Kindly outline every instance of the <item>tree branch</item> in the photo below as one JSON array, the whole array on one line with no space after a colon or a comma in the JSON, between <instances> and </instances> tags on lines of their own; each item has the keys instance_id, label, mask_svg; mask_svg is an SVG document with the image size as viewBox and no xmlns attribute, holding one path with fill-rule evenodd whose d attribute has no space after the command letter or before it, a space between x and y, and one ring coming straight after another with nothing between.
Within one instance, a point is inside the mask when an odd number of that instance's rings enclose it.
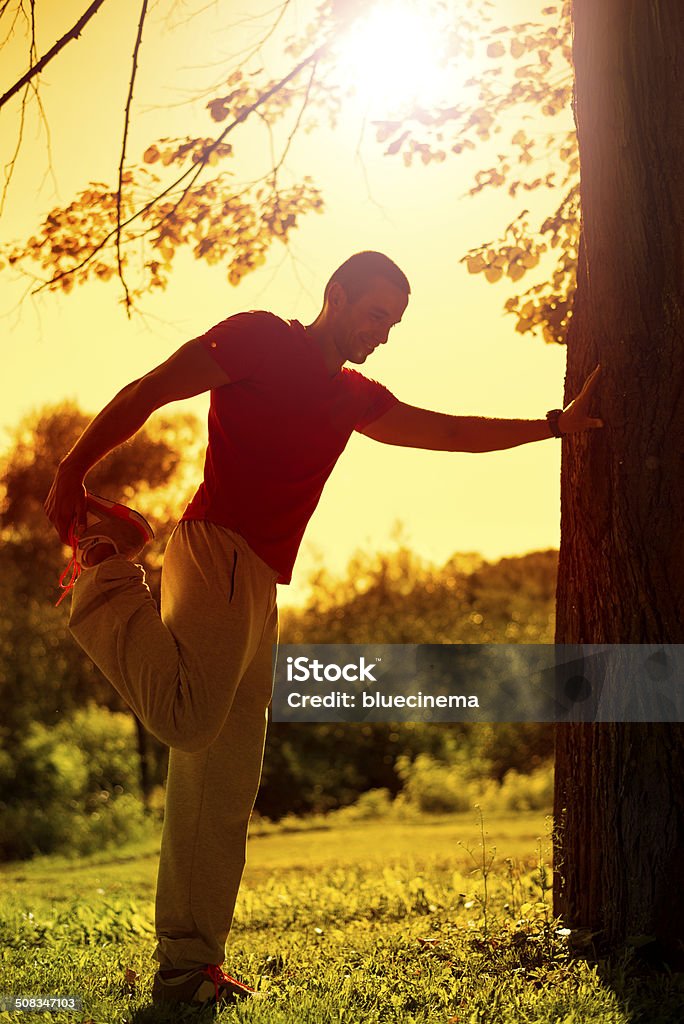
<instances>
[{"instance_id":1,"label":"tree branch","mask_svg":"<svg viewBox=\"0 0 684 1024\"><path fill-rule=\"evenodd\" d=\"M123 266L121 252L121 212L123 181L123 174L129 125L130 111L132 100L135 80L137 72L138 56L141 43L143 28L147 12L148 0L143 0L136 39L134 46L132 61L132 67L124 119L124 127L118 181L117 202L116 244L118 273L124 290L126 309L130 317L131 299L123 273Z\"/></svg>"},{"instance_id":2,"label":"tree branch","mask_svg":"<svg viewBox=\"0 0 684 1024\"><path fill-rule=\"evenodd\" d=\"M44 68L70 40L78 38L85 26L106 0L95 0L74 26L58 40L50 50L19 79L0 99L0 108L34 77L41 72Z\"/></svg>"},{"instance_id":3,"label":"tree branch","mask_svg":"<svg viewBox=\"0 0 684 1024\"><path fill-rule=\"evenodd\" d=\"M182 194L171 210L153 226L157 227L175 212L206 165L211 154L232 131L293 79L306 67L319 61L323 53L328 49L329 43L325 42L286 75L258 97L252 105L244 109L220 134L206 150L200 163L191 166L151 200L122 222L120 228L126 227L143 215L190 176L190 180L184 188ZM80 263L55 275L34 291L39 292L76 272L84 266L115 237L117 229L115 227L100 241Z\"/></svg>"}]
</instances>

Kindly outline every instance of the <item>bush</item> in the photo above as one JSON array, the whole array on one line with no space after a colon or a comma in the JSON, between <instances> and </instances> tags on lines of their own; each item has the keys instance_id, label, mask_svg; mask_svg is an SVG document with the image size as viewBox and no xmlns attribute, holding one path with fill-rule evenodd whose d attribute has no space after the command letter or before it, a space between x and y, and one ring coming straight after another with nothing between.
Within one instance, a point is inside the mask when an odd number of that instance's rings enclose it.
<instances>
[{"instance_id":1,"label":"bush","mask_svg":"<svg viewBox=\"0 0 684 1024\"><path fill-rule=\"evenodd\" d=\"M393 806L389 790L385 788L372 789L362 793L352 805L333 812L334 820L340 822L377 820L385 818L391 813Z\"/></svg>"},{"instance_id":2,"label":"bush","mask_svg":"<svg viewBox=\"0 0 684 1024\"><path fill-rule=\"evenodd\" d=\"M432 814L456 813L471 810L478 804L485 811L506 811L551 810L553 799L553 766L551 761L526 775L513 770L508 771L500 784L482 773L475 764L460 760L453 763L440 762L425 754L421 754L413 762L406 758L399 758L397 769L404 782L401 798L408 805L423 813Z\"/></svg>"},{"instance_id":3,"label":"bush","mask_svg":"<svg viewBox=\"0 0 684 1024\"><path fill-rule=\"evenodd\" d=\"M551 810L553 803L554 773L553 764L550 762L525 775L512 770L506 773L496 796L494 809L499 810L524 811L529 810Z\"/></svg>"},{"instance_id":4,"label":"bush","mask_svg":"<svg viewBox=\"0 0 684 1024\"><path fill-rule=\"evenodd\" d=\"M451 764L441 763L426 754L419 754L413 762L404 757L398 759L397 770L404 783L402 794L405 800L422 812L430 814L439 814L466 811L471 808L476 791L474 782L468 777L468 773L462 763Z\"/></svg>"},{"instance_id":5,"label":"bush","mask_svg":"<svg viewBox=\"0 0 684 1024\"><path fill-rule=\"evenodd\" d=\"M86 854L110 845L141 838L148 828L138 784L135 727L131 716L90 705L51 728L41 723L31 725L13 757L0 757L0 859L25 859L40 853Z\"/></svg>"}]
</instances>

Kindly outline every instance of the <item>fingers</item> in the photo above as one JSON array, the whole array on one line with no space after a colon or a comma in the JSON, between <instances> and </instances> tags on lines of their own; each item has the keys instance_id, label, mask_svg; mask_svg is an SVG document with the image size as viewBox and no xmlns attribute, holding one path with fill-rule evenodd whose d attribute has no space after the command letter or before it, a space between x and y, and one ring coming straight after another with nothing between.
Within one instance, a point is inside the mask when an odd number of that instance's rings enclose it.
<instances>
[{"instance_id":1,"label":"fingers","mask_svg":"<svg viewBox=\"0 0 684 1024\"><path fill-rule=\"evenodd\" d=\"M587 420L588 424L591 420L591 425L602 426L602 421L593 419L588 416L589 407L592 401L597 386L600 380L601 366L599 363L585 381L581 390L577 396L571 404L574 408L575 412Z\"/></svg>"},{"instance_id":2,"label":"fingers","mask_svg":"<svg viewBox=\"0 0 684 1024\"><path fill-rule=\"evenodd\" d=\"M599 382L601 370L601 364L598 364L592 372L587 378L581 390L580 395L590 397Z\"/></svg>"},{"instance_id":3,"label":"fingers","mask_svg":"<svg viewBox=\"0 0 684 1024\"><path fill-rule=\"evenodd\" d=\"M70 543L70 534L72 526L84 528L86 524L87 511L86 494L82 482L69 479L58 472L44 504L44 509L47 517L57 532L62 543L66 544Z\"/></svg>"}]
</instances>

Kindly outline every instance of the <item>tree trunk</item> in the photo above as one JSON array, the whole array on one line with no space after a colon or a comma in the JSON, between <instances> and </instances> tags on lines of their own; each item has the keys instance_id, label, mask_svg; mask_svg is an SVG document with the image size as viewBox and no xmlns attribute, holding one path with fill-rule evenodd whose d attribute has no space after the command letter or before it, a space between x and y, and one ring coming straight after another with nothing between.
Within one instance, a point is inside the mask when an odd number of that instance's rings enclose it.
<instances>
[{"instance_id":1,"label":"tree trunk","mask_svg":"<svg viewBox=\"0 0 684 1024\"><path fill-rule=\"evenodd\" d=\"M606 428L563 441L557 643L672 644L684 642L684 93L684 6L677 0L574 0L575 113L580 151L582 223L576 300L568 341L567 400L598 361L603 366L597 410ZM680 724L615 723L557 726L555 907L569 925L598 931L613 949L633 937L653 937L670 960L684 962L684 727ZM672 688L680 683L664 655L648 661L644 651L643 687Z\"/></svg>"}]
</instances>

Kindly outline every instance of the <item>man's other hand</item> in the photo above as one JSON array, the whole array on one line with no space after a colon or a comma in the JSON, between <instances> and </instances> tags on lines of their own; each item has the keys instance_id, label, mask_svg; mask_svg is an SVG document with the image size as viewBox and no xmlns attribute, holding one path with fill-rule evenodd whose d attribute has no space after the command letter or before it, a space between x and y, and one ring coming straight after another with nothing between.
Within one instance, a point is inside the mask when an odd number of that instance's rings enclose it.
<instances>
[{"instance_id":1,"label":"man's other hand","mask_svg":"<svg viewBox=\"0 0 684 1024\"><path fill-rule=\"evenodd\" d=\"M579 394L564 410L558 420L559 428L563 435L586 430L604 427L603 419L590 416L590 408L600 377L601 367L599 363L586 380Z\"/></svg>"}]
</instances>

